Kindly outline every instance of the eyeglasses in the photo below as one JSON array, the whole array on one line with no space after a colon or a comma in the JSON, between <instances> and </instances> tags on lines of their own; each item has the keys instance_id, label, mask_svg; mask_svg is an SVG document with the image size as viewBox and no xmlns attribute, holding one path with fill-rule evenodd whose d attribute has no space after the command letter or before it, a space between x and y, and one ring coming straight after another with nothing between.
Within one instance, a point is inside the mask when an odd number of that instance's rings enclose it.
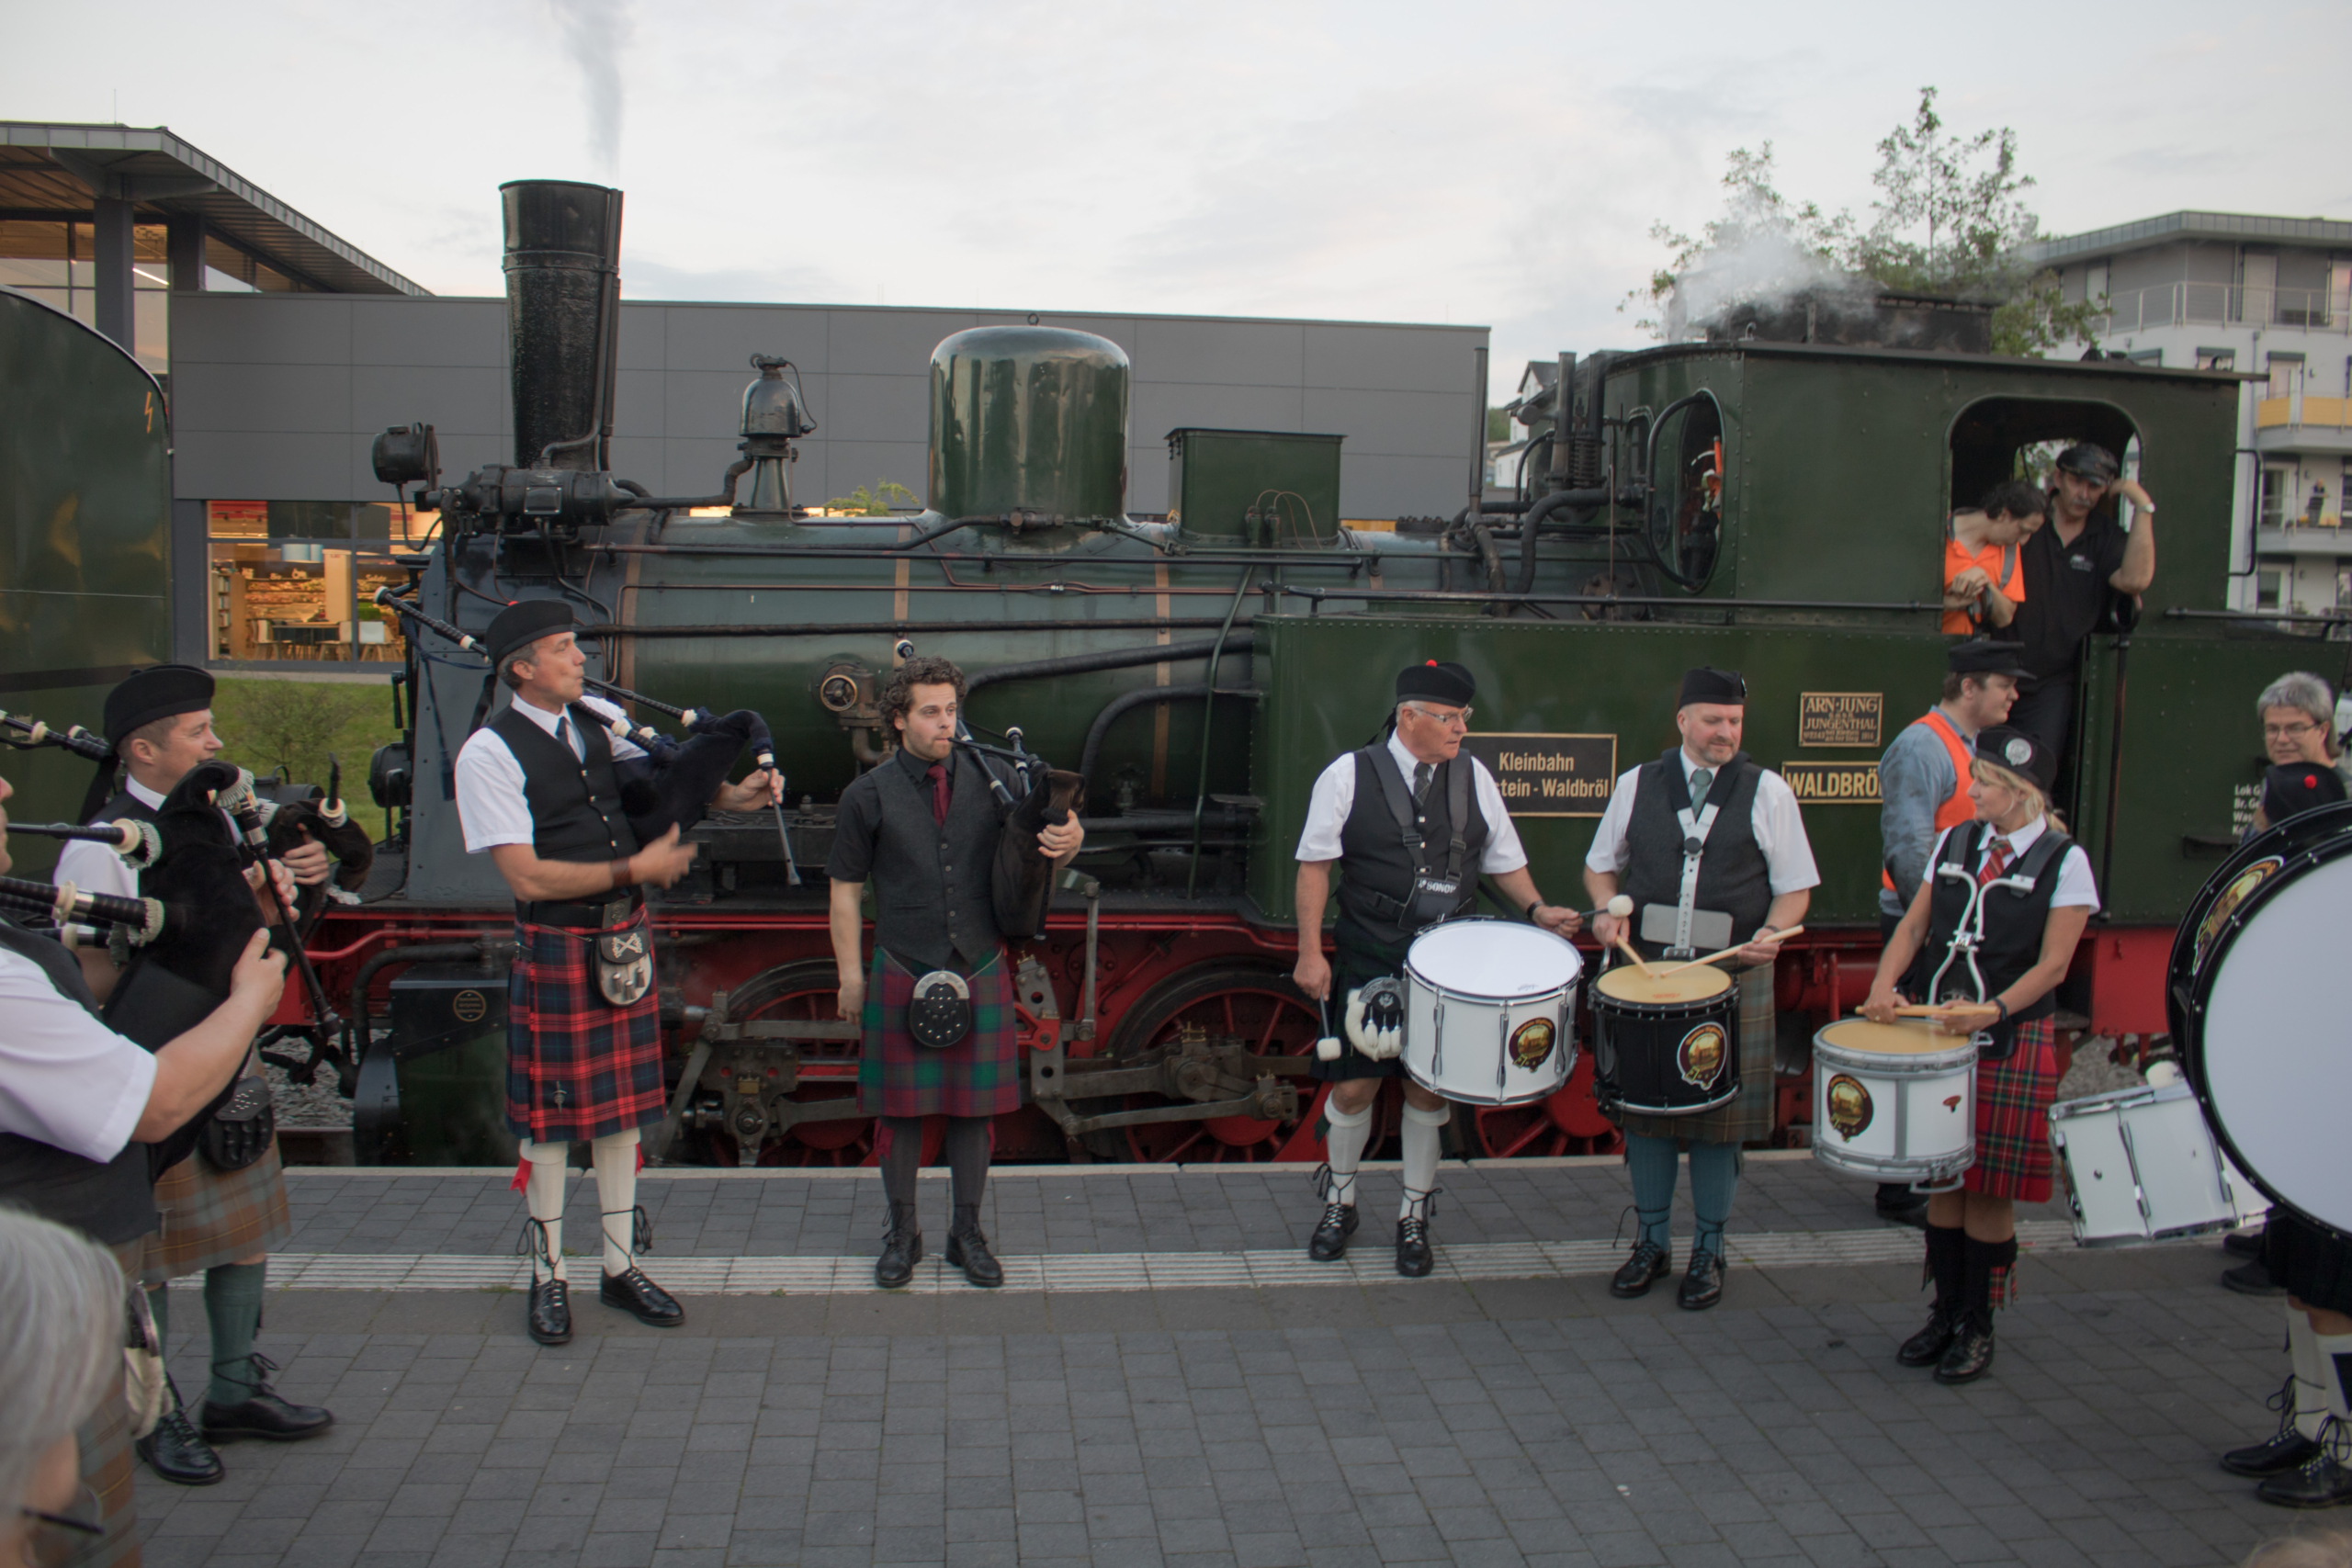
<instances>
[{"instance_id":1,"label":"eyeglasses","mask_svg":"<svg viewBox=\"0 0 2352 1568\"><path fill-rule=\"evenodd\" d=\"M1475 710L1467 706L1451 713L1437 713L1414 704L1407 704L1406 706L1425 718L1446 727L1466 730Z\"/></svg>"},{"instance_id":2,"label":"eyeglasses","mask_svg":"<svg viewBox=\"0 0 2352 1568\"><path fill-rule=\"evenodd\" d=\"M2262 730L2267 738L2293 739L2318 728L2317 724L2312 721L2305 720L2290 725L2281 725L2265 724Z\"/></svg>"},{"instance_id":3,"label":"eyeglasses","mask_svg":"<svg viewBox=\"0 0 2352 1568\"><path fill-rule=\"evenodd\" d=\"M26 1531L23 1561L33 1568L63 1568L93 1557L102 1545L106 1532L100 1503L93 1487L83 1484L66 1512L53 1514L24 1506L18 1511L29 1522Z\"/></svg>"}]
</instances>

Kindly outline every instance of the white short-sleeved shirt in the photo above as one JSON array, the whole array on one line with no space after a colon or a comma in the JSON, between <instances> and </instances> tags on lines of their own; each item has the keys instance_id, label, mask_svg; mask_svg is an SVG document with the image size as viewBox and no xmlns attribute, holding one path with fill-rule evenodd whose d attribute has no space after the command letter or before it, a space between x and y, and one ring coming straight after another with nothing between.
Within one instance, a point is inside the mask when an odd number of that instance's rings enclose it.
<instances>
[{"instance_id":1,"label":"white short-sleeved shirt","mask_svg":"<svg viewBox=\"0 0 2352 1568\"><path fill-rule=\"evenodd\" d=\"M463 745L455 764L456 795L468 853L481 853L499 845L534 843L536 832L526 796L523 768L503 738L486 727L476 731ZM566 715L562 711L543 709L516 698L511 706L552 736ZM628 723L627 716L616 705L593 694L580 698L581 705L608 720ZM645 750L632 741L613 735L609 739L613 759L616 763L647 756ZM584 755L582 739L568 725L564 729L575 755Z\"/></svg>"},{"instance_id":2,"label":"white short-sleeved shirt","mask_svg":"<svg viewBox=\"0 0 2352 1568\"><path fill-rule=\"evenodd\" d=\"M2052 899L2052 908L2085 907L2095 912L2101 906L2086 851L2078 843L2070 845L2063 859L2057 886ZM2012 863L2025 853L2047 829L2047 818L2039 817L2008 836ZM1952 829L1939 833L1928 862L1930 869L1940 861Z\"/></svg>"},{"instance_id":3,"label":"white short-sleeved shirt","mask_svg":"<svg viewBox=\"0 0 2352 1568\"><path fill-rule=\"evenodd\" d=\"M1357 773L1353 752L1340 756L1318 776L1311 794L1306 818L1295 857L1300 862L1329 862L1341 858L1341 830L1353 807ZM1529 862L1494 779L1487 768L1464 750L1460 755L1472 762L1477 804L1489 830L1479 870L1489 875L1504 874L1524 867ZM1392 731L1386 749L1409 789L1417 760Z\"/></svg>"},{"instance_id":4,"label":"white short-sleeved shirt","mask_svg":"<svg viewBox=\"0 0 2352 1568\"><path fill-rule=\"evenodd\" d=\"M1758 779L1751 814L1751 831L1767 862L1769 887L1777 896L1818 886L1820 879L1793 792L1779 773L1765 769ZM1629 860L1628 831L1640 770L1636 768L1620 775L1586 860L1589 870L1612 875L1623 872ZM1705 764L1692 761L1687 750L1678 750L1676 756L1683 768L1687 788L1692 773Z\"/></svg>"},{"instance_id":5,"label":"white short-sleeved shirt","mask_svg":"<svg viewBox=\"0 0 2352 1568\"><path fill-rule=\"evenodd\" d=\"M71 881L79 891L125 897L139 897L138 874L110 845L96 841L74 840L67 842L59 856L53 880L60 884ZM165 797L126 775L125 784L128 794L152 809L160 809Z\"/></svg>"},{"instance_id":6,"label":"white short-sleeved shirt","mask_svg":"<svg viewBox=\"0 0 2352 1568\"><path fill-rule=\"evenodd\" d=\"M14 953L0 951L0 1015L8 1021L0 1033L0 1130L33 1139L103 1164L116 1156L130 1140L149 1099L156 1071L155 1056L102 1024L74 999L61 994L36 964Z\"/></svg>"}]
</instances>

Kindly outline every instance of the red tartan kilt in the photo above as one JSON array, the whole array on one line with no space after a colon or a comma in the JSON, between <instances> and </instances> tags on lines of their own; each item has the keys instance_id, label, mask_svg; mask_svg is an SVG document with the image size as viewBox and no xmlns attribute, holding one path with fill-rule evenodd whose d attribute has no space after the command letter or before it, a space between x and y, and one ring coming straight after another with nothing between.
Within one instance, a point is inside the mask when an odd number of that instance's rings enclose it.
<instances>
[{"instance_id":1,"label":"red tartan kilt","mask_svg":"<svg viewBox=\"0 0 2352 1568\"><path fill-rule=\"evenodd\" d=\"M1975 1071L1975 1159L1965 1178L1964 1190L2028 1202L2046 1202L2052 1193L2053 1158L2049 1138L2048 1114L2058 1085L2054 1021L2048 1017L2018 1026L2016 1049L2006 1061L1980 1063Z\"/></svg>"},{"instance_id":2,"label":"red tartan kilt","mask_svg":"<svg viewBox=\"0 0 2352 1568\"><path fill-rule=\"evenodd\" d=\"M661 1121L667 1110L657 986L629 1008L616 1008L605 999L595 982L594 961L594 931L516 922L517 951L509 984L507 1121L512 1133L534 1142L587 1141ZM615 930L644 925L648 918L641 908L632 921Z\"/></svg>"}]
</instances>

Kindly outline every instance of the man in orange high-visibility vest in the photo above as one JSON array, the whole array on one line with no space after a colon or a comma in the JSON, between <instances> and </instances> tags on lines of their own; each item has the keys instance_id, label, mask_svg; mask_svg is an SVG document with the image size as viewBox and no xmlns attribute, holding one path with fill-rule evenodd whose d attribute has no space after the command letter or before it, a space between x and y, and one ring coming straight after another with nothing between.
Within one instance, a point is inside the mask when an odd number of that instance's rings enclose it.
<instances>
[{"instance_id":1,"label":"man in orange high-visibility vest","mask_svg":"<svg viewBox=\"0 0 2352 1568\"><path fill-rule=\"evenodd\" d=\"M1939 833L1973 818L1975 809L1968 793L1974 739L1979 730L2005 722L2024 672L2014 644L1979 640L1957 643L1949 648L1940 703L1899 733L1879 761L1883 852L1880 902L1882 940L1889 937L1917 889ZM1927 1200L1902 1184L1881 1184L1875 1203L1882 1218L1923 1224Z\"/></svg>"}]
</instances>

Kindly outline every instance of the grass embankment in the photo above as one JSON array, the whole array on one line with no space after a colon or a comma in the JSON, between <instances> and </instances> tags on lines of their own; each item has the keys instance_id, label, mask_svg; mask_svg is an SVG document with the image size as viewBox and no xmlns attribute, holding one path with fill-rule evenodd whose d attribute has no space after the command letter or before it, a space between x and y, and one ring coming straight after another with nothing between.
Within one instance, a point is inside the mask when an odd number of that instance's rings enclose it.
<instances>
[{"instance_id":1,"label":"grass embankment","mask_svg":"<svg viewBox=\"0 0 2352 1568\"><path fill-rule=\"evenodd\" d=\"M331 756L341 761L343 796L355 818L379 840L389 831L388 813L374 805L367 783L369 761L376 748L401 739L391 723L391 696L388 680L331 682L251 675L219 676L214 704L215 728L225 743L222 756L263 776L283 768L292 781L327 786Z\"/></svg>"}]
</instances>

